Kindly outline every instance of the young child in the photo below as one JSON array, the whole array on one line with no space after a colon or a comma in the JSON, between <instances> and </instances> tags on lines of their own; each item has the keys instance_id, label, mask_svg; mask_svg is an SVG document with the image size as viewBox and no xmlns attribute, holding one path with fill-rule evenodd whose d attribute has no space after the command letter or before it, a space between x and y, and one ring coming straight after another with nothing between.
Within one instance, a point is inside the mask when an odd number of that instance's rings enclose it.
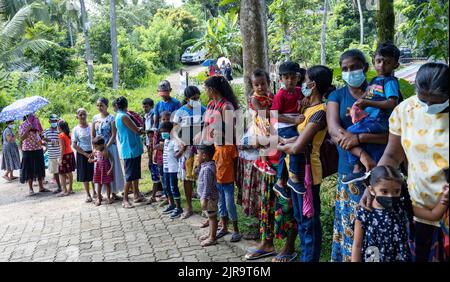
<instances>
[{"instance_id":1,"label":"young child","mask_svg":"<svg viewBox=\"0 0 450 282\"><path fill-rule=\"evenodd\" d=\"M279 70L282 86L274 98L271 109L278 111L278 123L275 125L278 131L279 137L287 139L298 136L297 127L304 119L304 116L300 114L301 110L302 101L304 97L301 92L301 88L296 86L297 85L300 72L300 67L297 63L291 62L286 62L280 65ZM290 155L289 169L290 177L287 181L282 176L283 171L286 167L285 162L286 154L281 152L277 175L278 179L277 183L273 189L279 196L285 199L290 199L290 191L286 186L294 190L300 194L304 194L307 190L300 184L301 180L299 167L300 159L300 155Z\"/></svg>"},{"instance_id":2,"label":"young child","mask_svg":"<svg viewBox=\"0 0 450 282\"><path fill-rule=\"evenodd\" d=\"M216 236L218 225L217 215L219 194L216 186L217 182L216 177L216 167L213 158L215 151L214 145L201 145L197 147L199 155L199 161L200 165L199 170L197 184L198 193L200 196L202 211L208 216L209 226L209 232L201 237L200 236L201 246L205 247L217 244L217 240Z\"/></svg>"},{"instance_id":3,"label":"young child","mask_svg":"<svg viewBox=\"0 0 450 282\"><path fill-rule=\"evenodd\" d=\"M350 126L347 131L356 135L359 142L359 134L368 133L381 133L388 132L389 117L392 111L398 103L400 97L399 90L399 84L397 80L393 75L393 71L399 66L400 51L396 46L389 43L385 43L378 46L373 59L373 65L378 75L369 84L367 94L362 98L357 100L352 107L350 112L354 125ZM368 177L367 171L376 166L384 151L386 145L370 144L359 144L359 146L353 148L348 154L349 163L354 166L353 172L345 177L341 183L348 184L363 180ZM360 161L365 168L365 172L360 165Z\"/></svg>"},{"instance_id":4,"label":"young child","mask_svg":"<svg viewBox=\"0 0 450 282\"><path fill-rule=\"evenodd\" d=\"M96 198L95 205L100 207L102 200L102 196L101 191L104 184L106 186L107 196L107 203L112 205L113 201L111 195L111 188L110 183L113 181L114 161L112 156L105 147L105 139L101 136L96 136L93 141L95 158L90 158L89 162L96 162L93 180L95 184L97 184L98 189L97 193L98 197Z\"/></svg>"},{"instance_id":5,"label":"young child","mask_svg":"<svg viewBox=\"0 0 450 282\"><path fill-rule=\"evenodd\" d=\"M158 94L162 99L162 101L160 101L155 105L154 112L154 125L157 129L160 125L160 121L161 113L165 111L167 111L171 113L177 110L181 107L181 103L176 99L170 96L171 94L172 89L169 81L165 80L162 80L158 85L158 89L157 87Z\"/></svg>"},{"instance_id":6,"label":"young child","mask_svg":"<svg viewBox=\"0 0 450 282\"><path fill-rule=\"evenodd\" d=\"M149 202L151 203L156 202L156 192L160 189L161 185L161 181L157 164L154 164L152 159L153 155L153 140L155 132L153 125L154 119L154 101L150 98L145 98L142 102L142 106L144 113L143 119L144 121L144 127L146 134L145 139L146 137L145 143L149 160L148 167L150 172L153 185Z\"/></svg>"},{"instance_id":7,"label":"young child","mask_svg":"<svg viewBox=\"0 0 450 282\"><path fill-rule=\"evenodd\" d=\"M160 130L156 129L155 129L153 137L153 150L152 161L157 167L159 172L159 176L161 181L161 188L162 186L164 192L163 196L164 200L161 202L160 207L161 207L168 204L167 194L165 192L164 180L163 157L164 141L162 138ZM161 113L161 123L168 122L170 121L171 113L167 111L165 111Z\"/></svg>"},{"instance_id":8,"label":"young child","mask_svg":"<svg viewBox=\"0 0 450 282\"><path fill-rule=\"evenodd\" d=\"M89 158L90 158L92 154L91 131L91 127L87 120L87 111L83 108L79 108L76 112L77 117L78 121L78 125L73 129L72 138L72 146L76 153L77 175L77 181L83 183L87 197L85 201L87 203L92 202L92 199L89 186L91 183L93 192L93 197L96 198L96 194L95 187L93 183L94 164L89 162Z\"/></svg>"},{"instance_id":9,"label":"young child","mask_svg":"<svg viewBox=\"0 0 450 282\"><path fill-rule=\"evenodd\" d=\"M52 174L57 185L57 189L52 193L56 194L62 192L58 171L58 159L60 158L60 154L59 136L57 128L59 118L56 114L52 114L49 119L50 127L43 132L43 140L45 143L46 150L48 157L48 170L50 174Z\"/></svg>"},{"instance_id":10,"label":"young child","mask_svg":"<svg viewBox=\"0 0 450 282\"><path fill-rule=\"evenodd\" d=\"M68 124L63 120L58 121L58 127L59 136L58 134L60 149L60 155L58 171L62 185L63 191L57 196L67 196L73 193L72 189L73 183L73 172L76 168L75 156L71 147L71 143L70 130ZM70 187L67 190L67 180Z\"/></svg>"},{"instance_id":11,"label":"young child","mask_svg":"<svg viewBox=\"0 0 450 282\"><path fill-rule=\"evenodd\" d=\"M389 166L378 166L371 170L369 191L375 198L372 205L372 212L361 207L357 207L354 231L354 238L352 250L352 262L367 262L371 261L388 262L411 261L412 257L409 245L409 229L408 204L401 196L402 184L404 180L399 170Z\"/></svg>"},{"instance_id":12,"label":"young child","mask_svg":"<svg viewBox=\"0 0 450 282\"><path fill-rule=\"evenodd\" d=\"M165 122L161 124L160 130L162 138L164 141L163 162L164 164L164 184L165 192L167 196L169 202L169 206L163 211L163 214L171 214L169 218L174 219L180 217L184 210L181 207L181 201L180 194L178 186L178 158L181 157L182 152L180 152L178 142L174 139L171 138L171 132L173 128L173 122Z\"/></svg>"},{"instance_id":13,"label":"young child","mask_svg":"<svg viewBox=\"0 0 450 282\"><path fill-rule=\"evenodd\" d=\"M257 69L259 70L254 71L251 77L251 81L253 90L253 94L250 98L249 104L250 108L256 112L256 114L253 127L257 137L263 137L268 138L270 135L270 114L269 110L272 106L274 95L268 90L270 83L270 78L268 73L263 70ZM276 175L276 171L272 168L268 161L264 153L254 162L254 166L264 173L271 175ZM259 115L262 111L265 112L264 116Z\"/></svg>"}]
</instances>

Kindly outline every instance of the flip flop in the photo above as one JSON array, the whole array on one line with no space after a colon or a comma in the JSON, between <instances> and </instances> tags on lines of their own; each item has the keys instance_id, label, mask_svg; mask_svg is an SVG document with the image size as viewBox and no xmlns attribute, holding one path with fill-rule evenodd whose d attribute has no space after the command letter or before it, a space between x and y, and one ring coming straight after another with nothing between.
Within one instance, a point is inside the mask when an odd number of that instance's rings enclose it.
<instances>
[{"instance_id":1,"label":"flip flop","mask_svg":"<svg viewBox=\"0 0 450 282\"><path fill-rule=\"evenodd\" d=\"M40 194L41 193L51 192L51 191L45 188L41 189L43 190L39 190Z\"/></svg>"},{"instance_id":2,"label":"flip flop","mask_svg":"<svg viewBox=\"0 0 450 282\"><path fill-rule=\"evenodd\" d=\"M181 218L182 219L186 219L192 216L193 214L193 212L191 211L184 213Z\"/></svg>"},{"instance_id":3,"label":"flip flop","mask_svg":"<svg viewBox=\"0 0 450 282\"><path fill-rule=\"evenodd\" d=\"M203 247L212 246L218 244L217 240L212 240L209 238L201 242L201 246Z\"/></svg>"},{"instance_id":4,"label":"flip flop","mask_svg":"<svg viewBox=\"0 0 450 282\"><path fill-rule=\"evenodd\" d=\"M141 203L145 201L145 198L141 197L140 198L134 199L133 202L136 203Z\"/></svg>"},{"instance_id":5,"label":"flip flop","mask_svg":"<svg viewBox=\"0 0 450 282\"><path fill-rule=\"evenodd\" d=\"M36 195L34 191L30 190L28 196L32 196Z\"/></svg>"},{"instance_id":6,"label":"flip flop","mask_svg":"<svg viewBox=\"0 0 450 282\"><path fill-rule=\"evenodd\" d=\"M239 233L235 232L233 232L230 242L238 242L242 239L243 235Z\"/></svg>"},{"instance_id":7,"label":"flip flop","mask_svg":"<svg viewBox=\"0 0 450 282\"><path fill-rule=\"evenodd\" d=\"M209 234L205 234L203 235L199 238L201 241L203 241L209 238Z\"/></svg>"},{"instance_id":8,"label":"flip flop","mask_svg":"<svg viewBox=\"0 0 450 282\"><path fill-rule=\"evenodd\" d=\"M128 202L123 202L122 205L123 208L128 209L134 208L135 207Z\"/></svg>"},{"instance_id":9,"label":"flip flop","mask_svg":"<svg viewBox=\"0 0 450 282\"><path fill-rule=\"evenodd\" d=\"M200 227L200 228L204 228L209 227L209 221L208 220L204 222L203 222L201 226Z\"/></svg>"},{"instance_id":10,"label":"flip flop","mask_svg":"<svg viewBox=\"0 0 450 282\"><path fill-rule=\"evenodd\" d=\"M274 258L275 259L271 261L274 262L283 262L280 260L288 259L287 263L288 262L292 262L297 256L297 253L295 252L291 254L279 254Z\"/></svg>"},{"instance_id":11,"label":"flip flop","mask_svg":"<svg viewBox=\"0 0 450 282\"><path fill-rule=\"evenodd\" d=\"M11 182L12 178L11 180L10 178L6 176L2 176L7 182Z\"/></svg>"},{"instance_id":12,"label":"flip flop","mask_svg":"<svg viewBox=\"0 0 450 282\"><path fill-rule=\"evenodd\" d=\"M230 233L229 231L223 231L223 229L221 229L217 232L216 237L217 239L221 238Z\"/></svg>"},{"instance_id":13,"label":"flip flop","mask_svg":"<svg viewBox=\"0 0 450 282\"><path fill-rule=\"evenodd\" d=\"M276 251L272 251L270 252L263 250L262 250L255 248L251 248L247 250L247 254L245 255L245 259L248 260L254 260L259 259L265 257L271 256L276 254Z\"/></svg>"}]
</instances>

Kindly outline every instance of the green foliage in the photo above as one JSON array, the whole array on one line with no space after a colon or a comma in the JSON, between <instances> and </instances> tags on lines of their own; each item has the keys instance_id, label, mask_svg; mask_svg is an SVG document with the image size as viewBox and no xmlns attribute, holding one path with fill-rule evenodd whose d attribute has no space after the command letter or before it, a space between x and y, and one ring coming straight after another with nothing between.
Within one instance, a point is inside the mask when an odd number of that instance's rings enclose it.
<instances>
[{"instance_id":1,"label":"green foliage","mask_svg":"<svg viewBox=\"0 0 450 282\"><path fill-rule=\"evenodd\" d=\"M31 50L27 50L24 55L31 61L33 66L38 66L40 69L40 73L47 75L53 78L61 78L65 75L74 75L76 69L79 63L73 57L75 54L75 50L59 45L54 45L53 47L42 53L38 54L34 54ZM54 42L63 42L65 39L65 31L58 31L58 25L48 26L41 22L40 21L27 29L26 36L32 38L42 38Z\"/></svg>"},{"instance_id":2,"label":"green foliage","mask_svg":"<svg viewBox=\"0 0 450 282\"><path fill-rule=\"evenodd\" d=\"M237 62L241 61L242 47L242 41L238 24L238 15L227 13L227 14L218 16L218 17L209 19L206 24L206 31L202 38L198 39L195 39L185 42L185 44L194 44L194 50L206 49L210 58L217 58L224 56L230 58L233 62Z\"/></svg>"},{"instance_id":3,"label":"green foliage","mask_svg":"<svg viewBox=\"0 0 450 282\"><path fill-rule=\"evenodd\" d=\"M166 20L177 28L183 30L182 40L183 42L190 39L198 37L201 35L199 28L199 20L192 14L184 9L178 8L171 8L167 9L159 9L155 16Z\"/></svg>"}]
</instances>

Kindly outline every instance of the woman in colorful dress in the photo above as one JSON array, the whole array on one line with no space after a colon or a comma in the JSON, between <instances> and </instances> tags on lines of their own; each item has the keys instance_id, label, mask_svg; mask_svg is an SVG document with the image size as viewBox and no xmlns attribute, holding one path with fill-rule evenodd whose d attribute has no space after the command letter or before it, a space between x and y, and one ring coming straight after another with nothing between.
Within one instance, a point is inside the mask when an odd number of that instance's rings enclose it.
<instances>
[{"instance_id":1,"label":"woman in colorful dress","mask_svg":"<svg viewBox=\"0 0 450 282\"><path fill-rule=\"evenodd\" d=\"M353 234L355 218L355 209L359 202L365 189L365 185L361 182L346 185L342 183L342 179L347 175L353 171L352 167L348 162L346 157L347 151L357 146L362 143L381 144L387 144L387 134L352 134L345 130L353 124L349 112L351 107L358 99L362 98L366 91L367 83L365 74L369 66L363 53L359 50L355 49L351 49L343 53L340 58L340 65L342 72L346 72L350 74L345 86L331 93L328 99L327 108L327 119L328 131L331 137L339 144L338 149L339 154L338 175L338 183L336 197L335 213L332 248L332 261L341 262L350 262L353 242Z\"/></svg>"},{"instance_id":2,"label":"woman in colorful dress","mask_svg":"<svg viewBox=\"0 0 450 282\"><path fill-rule=\"evenodd\" d=\"M117 147L116 138L117 133L114 116L108 112L108 105L109 101L105 98L100 98L97 102L97 108L100 113L93 117L93 122L91 128L91 141L97 136L102 136L106 143L106 147L113 158L114 162L114 180L111 184L112 200L122 200L117 194L123 191L125 183L121 164ZM107 188L103 186L104 190Z\"/></svg>"}]
</instances>

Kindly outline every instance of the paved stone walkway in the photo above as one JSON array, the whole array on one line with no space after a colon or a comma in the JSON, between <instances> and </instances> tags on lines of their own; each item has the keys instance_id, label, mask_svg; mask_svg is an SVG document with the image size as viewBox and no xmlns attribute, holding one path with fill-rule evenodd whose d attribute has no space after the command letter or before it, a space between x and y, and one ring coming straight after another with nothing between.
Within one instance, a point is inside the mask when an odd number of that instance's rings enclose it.
<instances>
[{"instance_id":1,"label":"paved stone walkway","mask_svg":"<svg viewBox=\"0 0 450 282\"><path fill-rule=\"evenodd\" d=\"M220 261L244 261L245 250L256 243L245 241L230 244L230 234L221 239L218 245L202 248L198 238L207 230L199 228L202 218L196 215L186 220L172 220L167 216L161 214L161 208L149 205L137 206L133 209L123 209L119 203L97 207L84 203L84 193L80 192L68 197L58 198L50 193L41 193L31 197L27 195L27 186L18 184L18 182L8 183L0 178L0 261L79 261L83 262L96 261L179 261L201 262Z\"/></svg>"}]
</instances>

